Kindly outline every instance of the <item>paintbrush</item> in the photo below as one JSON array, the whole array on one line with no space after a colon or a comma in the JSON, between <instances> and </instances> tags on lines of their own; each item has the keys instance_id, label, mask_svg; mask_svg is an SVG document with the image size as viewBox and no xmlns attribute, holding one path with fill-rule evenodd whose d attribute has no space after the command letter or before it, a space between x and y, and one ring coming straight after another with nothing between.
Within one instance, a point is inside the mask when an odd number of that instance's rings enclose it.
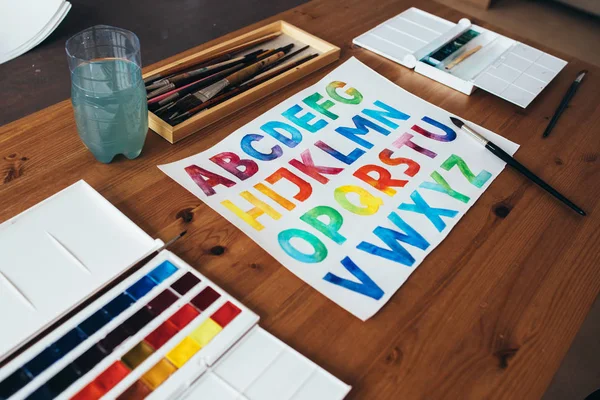
<instances>
[{"instance_id":1,"label":"paintbrush","mask_svg":"<svg viewBox=\"0 0 600 400\"><path fill-rule=\"evenodd\" d=\"M238 64L239 63L246 64L263 59L280 51L288 52L295 44L289 44L279 48L268 50L260 49L243 56L216 64L212 64L207 66L159 80L145 88L148 90L156 89L147 95L148 99L165 93L186 84L192 79L196 79L218 71L229 66Z\"/></svg>"},{"instance_id":2,"label":"paintbrush","mask_svg":"<svg viewBox=\"0 0 600 400\"><path fill-rule=\"evenodd\" d=\"M585 75L587 74L587 70L582 70L584 71L579 72L576 78L569 88L567 92L564 96L559 106L555 112L553 116L545 130L542 136L544 138L548 136L558 120L558 119L567 107L572 97L573 97Z\"/></svg>"},{"instance_id":3,"label":"paintbrush","mask_svg":"<svg viewBox=\"0 0 600 400\"><path fill-rule=\"evenodd\" d=\"M533 173L507 153L495 144L482 136L469 127L462 121L454 117L450 117L451 121L464 132L465 132L492 153L510 166L559 200L582 216L587 215L584 211L556 190Z\"/></svg>"},{"instance_id":4,"label":"paintbrush","mask_svg":"<svg viewBox=\"0 0 600 400\"><path fill-rule=\"evenodd\" d=\"M245 67L245 64L239 64L234 66L189 84L180 88L175 89L163 95L156 96L148 101L148 106L151 111L156 110L168 104L176 101L188 94L192 93L217 81Z\"/></svg>"},{"instance_id":5,"label":"paintbrush","mask_svg":"<svg viewBox=\"0 0 600 400\"><path fill-rule=\"evenodd\" d=\"M286 55L280 59L264 68L261 73L261 75L274 68L282 64L310 47L311 46L307 45L297 50ZM257 78L255 77L250 80Z\"/></svg>"},{"instance_id":6,"label":"paintbrush","mask_svg":"<svg viewBox=\"0 0 600 400\"><path fill-rule=\"evenodd\" d=\"M159 102L167 98L172 95L181 91L197 83L199 81L195 81L179 88L172 89L172 90L168 92L154 97L148 100L148 105L154 105Z\"/></svg>"},{"instance_id":7,"label":"paintbrush","mask_svg":"<svg viewBox=\"0 0 600 400\"><path fill-rule=\"evenodd\" d=\"M162 114L169 110L173 107L175 106L176 102L171 102L159 107L160 108L153 110L149 110L152 112L156 115L163 119L165 119Z\"/></svg>"},{"instance_id":8,"label":"paintbrush","mask_svg":"<svg viewBox=\"0 0 600 400\"><path fill-rule=\"evenodd\" d=\"M265 51L257 57L257 60L259 60L270 56L280 51L284 51L287 54L290 49L294 47L294 43L290 43L290 44L277 48Z\"/></svg>"},{"instance_id":9,"label":"paintbrush","mask_svg":"<svg viewBox=\"0 0 600 400\"><path fill-rule=\"evenodd\" d=\"M250 62L255 60L257 56L265 51L261 49L247 55L218 63L209 65L179 74L174 75L161 79L146 87L148 99L165 93L173 89L183 86L193 80L197 80L222 70L236 65Z\"/></svg>"},{"instance_id":10,"label":"paintbrush","mask_svg":"<svg viewBox=\"0 0 600 400\"><path fill-rule=\"evenodd\" d=\"M241 63L247 63L253 61L258 56L265 52L261 49L240 57L203 67L199 68L157 81L151 85L147 86L146 90L151 93L148 94L149 98L165 93L174 88L182 86L186 83L193 79L197 79Z\"/></svg>"},{"instance_id":11,"label":"paintbrush","mask_svg":"<svg viewBox=\"0 0 600 400\"><path fill-rule=\"evenodd\" d=\"M281 32L276 32L250 41L219 52L204 60L198 61L199 60L194 60L183 62L165 70L150 76L144 79L144 83L147 85L157 80L180 72L195 66L202 66L212 62L213 63L225 61L232 58L234 55L259 44L272 40L281 35Z\"/></svg>"},{"instance_id":12,"label":"paintbrush","mask_svg":"<svg viewBox=\"0 0 600 400\"><path fill-rule=\"evenodd\" d=\"M451 69L471 56L480 50L483 47L480 45L477 46L469 50L464 52L447 65L446 64L445 69L449 70Z\"/></svg>"},{"instance_id":13,"label":"paintbrush","mask_svg":"<svg viewBox=\"0 0 600 400\"><path fill-rule=\"evenodd\" d=\"M187 96L176 103L176 108L181 112L186 111L210 99L228 87L239 84L260 72L262 69L281 58L285 55L284 51L281 51L246 67L207 87Z\"/></svg>"},{"instance_id":14,"label":"paintbrush","mask_svg":"<svg viewBox=\"0 0 600 400\"><path fill-rule=\"evenodd\" d=\"M194 81L188 84L178 88L174 88L167 92L154 96L150 99L148 99L148 104L150 105L157 102L162 106L168 102L176 100L189 93L191 93L202 88L202 87L207 86L215 81L243 68L250 64L246 63L238 64ZM178 93L181 94L174 99L168 98Z\"/></svg>"},{"instance_id":15,"label":"paintbrush","mask_svg":"<svg viewBox=\"0 0 600 400\"><path fill-rule=\"evenodd\" d=\"M259 61L270 56L271 55L282 51L287 54L295 45L292 43L275 49L267 50L260 49L241 57L239 57L240 61L239 62L246 65L254 62ZM172 82L176 83L182 79L178 77L170 79Z\"/></svg>"},{"instance_id":16,"label":"paintbrush","mask_svg":"<svg viewBox=\"0 0 600 400\"><path fill-rule=\"evenodd\" d=\"M151 105L153 99L149 101L149 109L158 115L159 114L172 109L176 104L175 102L181 99L190 98L190 93L209 85L207 84L212 82L204 83L190 87L187 85L186 89L182 91L179 95L175 96L175 90L172 90L172 96L161 98L157 107ZM244 62L244 64L238 64L237 66L227 70L230 74L254 61L258 61L279 51L288 52L295 44L289 44L273 50L264 51L254 59L248 62ZM297 54L305 48L287 55L269 65L269 67L274 66L291 56Z\"/></svg>"},{"instance_id":17,"label":"paintbrush","mask_svg":"<svg viewBox=\"0 0 600 400\"><path fill-rule=\"evenodd\" d=\"M302 64L319 55L317 54L312 54L297 60L279 66L262 73L233 89L211 99L193 108L188 111L176 116L172 120L166 121L171 123L171 125L176 125L182 122L196 114L204 110L217 105L243 92L261 84L270 79Z\"/></svg>"}]
</instances>

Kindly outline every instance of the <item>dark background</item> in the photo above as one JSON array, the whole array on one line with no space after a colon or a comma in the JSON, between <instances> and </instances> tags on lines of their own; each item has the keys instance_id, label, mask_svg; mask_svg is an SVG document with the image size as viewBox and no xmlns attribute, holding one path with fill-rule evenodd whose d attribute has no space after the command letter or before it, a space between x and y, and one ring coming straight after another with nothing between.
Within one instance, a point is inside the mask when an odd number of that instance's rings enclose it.
<instances>
[{"instance_id":1,"label":"dark background","mask_svg":"<svg viewBox=\"0 0 600 400\"><path fill-rule=\"evenodd\" d=\"M64 20L44 42L29 52L0 66L0 125L4 125L70 97L70 79L64 46L67 39L76 33L90 26L101 24L111 25L130 30L137 34L141 43L142 65L146 66L183 51L306 2L305 0L109 0L70 0L72 7Z\"/></svg>"}]
</instances>

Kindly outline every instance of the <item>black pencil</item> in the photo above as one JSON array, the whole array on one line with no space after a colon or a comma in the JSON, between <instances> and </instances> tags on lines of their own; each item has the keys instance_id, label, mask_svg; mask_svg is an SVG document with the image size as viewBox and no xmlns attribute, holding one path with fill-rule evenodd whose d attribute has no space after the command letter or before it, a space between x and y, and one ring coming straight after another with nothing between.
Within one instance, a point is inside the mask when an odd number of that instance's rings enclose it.
<instances>
[{"instance_id":1,"label":"black pencil","mask_svg":"<svg viewBox=\"0 0 600 400\"><path fill-rule=\"evenodd\" d=\"M450 117L453 123L460 129L468 134L492 153L529 179L561 201L582 216L587 215L584 211L537 176L499 147L476 132L465 124L460 120L454 117Z\"/></svg>"},{"instance_id":2,"label":"black pencil","mask_svg":"<svg viewBox=\"0 0 600 400\"><path fill-rule=\"evenodd\" d=\"M580 84L587 72L588 71L584 70L579 73L574 81L569 88L567 92L561 101L559 106L555 112L551 120L545 130L542 136L544 138L548 136L555 125L557 123L558 119L566 108L571 99L577 90Z\"/></svg>"}]
</instances>

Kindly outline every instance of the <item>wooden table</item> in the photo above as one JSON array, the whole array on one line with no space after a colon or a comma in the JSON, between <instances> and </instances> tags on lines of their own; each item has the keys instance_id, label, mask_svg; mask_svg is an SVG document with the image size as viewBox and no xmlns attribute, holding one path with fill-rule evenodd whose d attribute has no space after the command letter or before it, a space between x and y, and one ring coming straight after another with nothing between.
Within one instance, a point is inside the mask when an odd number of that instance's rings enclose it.
<instances>
[{"instance_id":1,"label":"wooden table","mask_svg":"<svg viewBox=\"0 0 600 400\"><path fill-rule=\"evenodd\" d=\"M544 392L600 288L600 136L597 129L600 123L600 69L573 59L540 96L526 111L480 90L469 97L364 50L351 46L351 39L412 5L414 1L317 0L276 16L263 23L284 19L343 48L342 61L353 55L404 88L430 102L484 126L522 145L517 157L584 208L590 215L580 217L510 170L503 172L457 225L378 314L363 323L302 282L236 228L157 169L155 165L175 161L206 149L287 97L320 79L331 67L305 79L251 107L225 123L219 123L172 146L151 132L142 156L134 161L120 160L106 166L95 161L77 137L70 101L65 101L0 128L0 205L0 220L6 220L81 178L88 182L149 234L166 240L185 227L189 233L171 249L261 316L261 325L353 387L349 399L392 399L485 398L526 399L539 398ZM578 70L585 68L591 71L550 138L542 141L540 133ZM437 3L422 0L419 7L455 22L463 16Z\"/></svg>"}]
</instances>

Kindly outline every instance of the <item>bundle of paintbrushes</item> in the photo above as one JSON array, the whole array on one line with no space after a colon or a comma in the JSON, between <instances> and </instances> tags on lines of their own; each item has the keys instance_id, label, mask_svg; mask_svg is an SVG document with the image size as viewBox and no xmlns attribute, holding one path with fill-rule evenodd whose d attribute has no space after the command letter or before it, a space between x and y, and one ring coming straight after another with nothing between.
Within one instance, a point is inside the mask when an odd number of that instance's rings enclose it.
<instances>
[{"instance_id":1,"label":"bundle of paintbrushes","mask_svg":"<svg viewBox=\"0 0 600 400\"><path fill-rule=\"evenodd\" d=\"M317 56L319 54L311 54L294 61L289 62L263 72L232 89L226 91L215 97L189 109L181 113L175 112L168 120L173 126L184 121L200 112L223 102L270 79L291 69Z\"/></svg>"},{"instance_id":2,"label":"bundle of paintbrushes","mask_svg":"<svg viewBox=\"0 0 600 400\"><path fill-rule=\"evenodd\" d=\"M264 43L275 38L277 34L271 34L241 45L196 64L184 63L175 66L166 71L151 76L145 79L149 110L173 126L178 124L202 111L222 103L241 93L281 74L317 56L316 54L296 56L308 49L308 45L293 51L294 43L275 48L254 48L262 46L269 47Z\"/></svg>"}]
</instances>

